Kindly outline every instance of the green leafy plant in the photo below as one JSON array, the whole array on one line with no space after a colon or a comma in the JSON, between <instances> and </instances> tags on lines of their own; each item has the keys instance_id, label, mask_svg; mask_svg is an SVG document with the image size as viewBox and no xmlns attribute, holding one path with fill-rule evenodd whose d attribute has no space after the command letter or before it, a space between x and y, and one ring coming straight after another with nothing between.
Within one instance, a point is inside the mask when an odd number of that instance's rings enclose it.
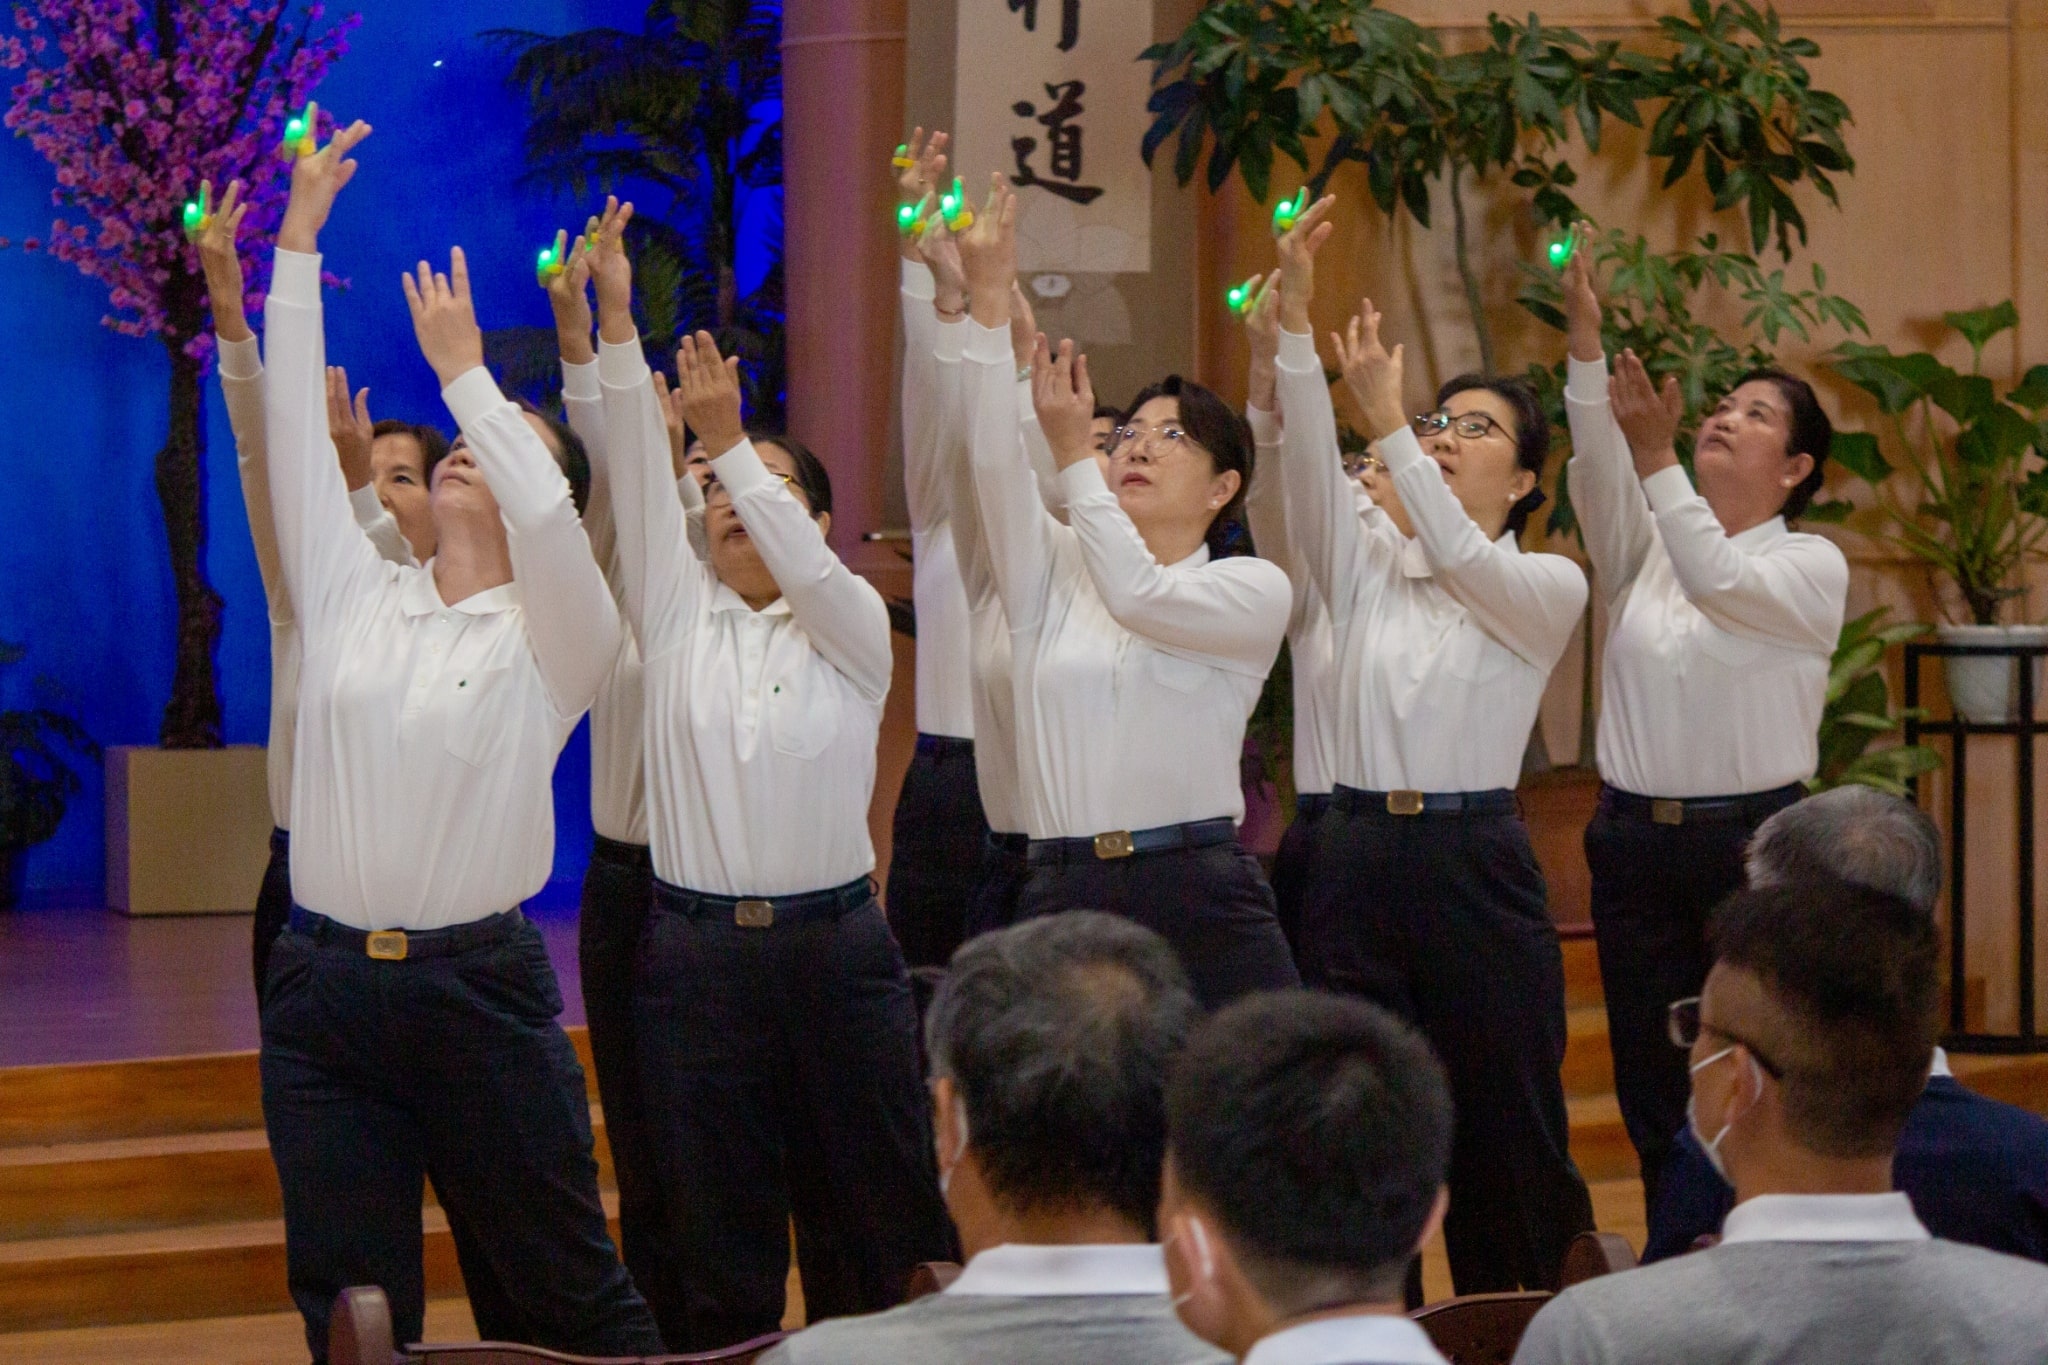
<instances>
[{"instance_id":1,"label":"green leafy plant","mask_svg":"<svg viewBox=\"0 0 2048 1365\"><path fill-rule=\"evenodd\" d=\"M1832 453L1839 462L1871 486L1875 503L1864 529L1946 579L1973 624L1997 624L2004 603L2023 596L2026 563L2040 556L2048 524L2048 468L2039 463L2048 450L2048 364L2035 366L2001 399L1992 380L1982 373L1984 345L2019 322L2011 301L1982 309L1944 314L1946 324L1969 343L1973 362L1964 374L1927 352L1900 353L1875 345L1844 344L1832 355L1830 369L1872 397L1887 420L1892 458L1876 433L1838 433ZM1849 521L1852 507L1840 501L1817 509L1823 516ZM1898 492L1893 476L1904 471L1910 492Z\"/></svg>"},{"instance_id":2,"label":"green leafy plant","mask_svg":"<svg viewBox=\"0 0 2048 1365\"><path fill-rule=\"evenodd\" d=\"M1928 746L1899 744L1872 750L1871 745L1881 737L1898 733L1909 714L1893 710L1882 661L1890 648L1926 633L1928 627L1915 623L1885 626L1890 609L1881 607L1845 623L1831 660L1823 715L1819 732L1819 761L1816 775L1805 783L1810 793L1848 784L1868 785L1901 797L1909 794L1911 779L1942 766L1940 756Z\"/></svg>"},{"instance_id":3,"label":"green leafy plant","mask_svg":"<svg viewBox=\"0 0 2048 1365\"><path fill-rule=\"evenodd\" d=\"M1836 203L1833 175L1854 168L1841 133L1850 113L1839 97L1814 89L1806 63L1820 51L1809 39L1784 36L1775 12L1741 0L1693 0L1687 15L1660 17L1654 50L1636 51L1561 28L1490 15L1479 47L1448 53L1433 32L1368 0L1215 0L1178 36L1143 53L1154 65L1151 125L1142 144L1148 162L1175 135L1174 169L1182 184L1193 178L1208 148L1206 179L1214 191L1236 170L1255 199L1266 200L1277 152L1300 165L1315 196L1345 161L1364 162L1369 191L1383 214L1404 211L1425 229L1431 225L1431 184L1447 181L1460 276L1485 369L1498 368L1467 233L1464 184L1507 182L1524 191L1537 224L1566 225L1580 214L1569 192L1578 175L1563 152L1575 133L1596 154L1608 118L1640 127L1647 108L1656 108L1647 150L1665 163L1664 188L1698 171L1718 210L1743 210L1756 252L1773 240L1788 260L1794 235L1804 245L1807 225L1791 191L1805 182Z\"/></svg>"},{"instance_id":4,"label":"green leafy plant","mask_svg":"<svg viewBox=\"0 0 2048 1365\"><path fill-rule=\"evenodd\" d=\"M74 766L75 761L98 762L101 749L74 719L51 708L0 710L0 865L10 864L18 853L53 836L60 824L69 801L82 790L82 782ZM14 666L26 655L22 646L0 640L0 667ZM0 900L11 894L5 866L0 867Z\"/></svg>"}]
</instances>

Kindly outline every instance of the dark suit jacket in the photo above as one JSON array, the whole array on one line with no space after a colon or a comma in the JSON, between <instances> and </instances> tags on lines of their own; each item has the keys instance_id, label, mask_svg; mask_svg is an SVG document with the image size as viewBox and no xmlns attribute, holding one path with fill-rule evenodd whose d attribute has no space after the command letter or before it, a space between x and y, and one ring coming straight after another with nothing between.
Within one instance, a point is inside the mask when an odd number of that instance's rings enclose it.
<instances>
[{"instance_id":1,"label":"dark suit jacket","mask_svg":"<svg viewBox=\"0 0 2048 1365\"><path fill-rule=\"evenodd\" d=\"M1932 1077L1904 1127L1894 1161L1894 1186L1908 1195L1917 1215L1934 1236L2048 1263L2048 1121L2028 1111L1974 1094L1951 1077ZM1648 1242L1642 1260L1649 1262L1685 1253L1702 1234L1717 1233L1733 1204L1733 1192L1714 1170L1690 1130L1683 1132L1665 1173L1657 1206L1648 1211Z\"/></svg>"}]
</instances>

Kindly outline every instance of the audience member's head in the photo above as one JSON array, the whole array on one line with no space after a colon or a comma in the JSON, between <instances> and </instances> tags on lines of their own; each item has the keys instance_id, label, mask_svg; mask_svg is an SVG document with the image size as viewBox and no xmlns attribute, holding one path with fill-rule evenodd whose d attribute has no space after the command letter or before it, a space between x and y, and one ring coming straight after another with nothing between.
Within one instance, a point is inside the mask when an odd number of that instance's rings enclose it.
<instances>
[{"instance_id":1,"label":"audience member's head","mask_svg":"<svg viewBox=\"0 0 2048 1365\"><path fill-rule=\"evenodd\" d=\"M1750 887L1797 886L1828 879L1849 881L1897 896L1931 914L1941 887L1941 844L1934 822L1913 803L1863 785L1846 785L1811 796L1773 814L1756 830L1745 857Z\"/></svg>"},{"instance_id":2,"label":"audience member's head","mask_svg":"<svg viewBox=\"0 0 2048 1365\"><path fill-rule=\"evenodd\" d=\"M1865 1177L1885 1186L1898 1135L1923 1088L1936 1027L1938 936L1931 917L1918 906L1868 886L1826 878L1738 892L1713 912L1708 941L1715 960L1693 1016L1674 1006L1675 1034L1690 1041L1694 1131L1742 1200L1759 1193L1831 1192Z\"/></svg>"},{"instance_id":3,"label":"audience member's head","mask_svg":"<svg viewBox=\"0 0 2048 1365\"><path fill-rule=\"evenodd\" d=\"M974 938L957 952L927 1014L927 1040L934 1083L938 1158L949 1205L969 1255L1005 1241L1151 1241L1165 1141L1165 1092L1170 1064L1198 1015L1197 1007L1175 953L1161 937L1126 920L1092 912L1069 912Z\"/></svg>"},{"instance_id":4,"label":"audience member's head","mask_svg":"<svg viewBox=\"0 0 2048 1365\"><path fill-rule=\"evenodd\" d=\"M1292 1319L1339 1308L1376 1308L1399 1312L1407 1265L1442 1220L1453 1123L1452 1103L1441 1068L1422 1038L1387 1012L1358 1000L1297 990L1249 997L1215 1015L1198 1030L1176 1068L1168 1099L1169 1152L1161 1212L1169 1275L1182 1320L1197 1334L1237 1356Z\"/></svg>"}]
</instances>

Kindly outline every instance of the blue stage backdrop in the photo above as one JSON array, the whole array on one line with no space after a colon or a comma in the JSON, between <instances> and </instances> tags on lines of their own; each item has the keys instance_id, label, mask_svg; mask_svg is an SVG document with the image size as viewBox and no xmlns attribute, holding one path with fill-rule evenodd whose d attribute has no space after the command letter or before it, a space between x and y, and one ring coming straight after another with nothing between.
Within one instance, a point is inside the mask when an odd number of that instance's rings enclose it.
<instances>
[{"instance_id":1,"label":"blue stage backdrop","mask_svg":"<svg viewBox=\"0 0 2048 1365\"><path fill-rule=\"evenodd\" d=\"M0 638L25 643L30 655L5 683L0 705L53 704L74 714L104 745L153 743L170 682L175 609L150 465L166 431L167 370L159 343L120 337L99 326L105 292L59 261L16 248L0 253L0 333L11 337L1 369ZM398 279L422 255L444 268L450 245L466 248L482 326L548 325L548 308L533 279L533 254L558 226L580 225L588 207L522 181L523 104L502 84L510 57L476 37L485 28L517 28L553 33L599 26L639 29L645 0L450 0L429 6L368 0L348 52L315 96L340 119L366 118L376 130L322 240L328 268L350 282L327 298L329 358L371 389L372 413L451 425L431 371L418 355ZM215 381L207 381L209 573L227 603L219 659L229 743L264 742L269 673L265 609L236 480L232 439ZM56 837L28 855L25 905L99 905L104 901L104 794L95 770ZM43 237L50 225L52 172L22 140L0 138L0 237ZM556 896L581 874L589 846L587 730L580 727L556 770ZM745 214L772 229L780 226L779 194ZM745 290L765 268L757 248L738 264Z\"/></svg>"}]
</instances>

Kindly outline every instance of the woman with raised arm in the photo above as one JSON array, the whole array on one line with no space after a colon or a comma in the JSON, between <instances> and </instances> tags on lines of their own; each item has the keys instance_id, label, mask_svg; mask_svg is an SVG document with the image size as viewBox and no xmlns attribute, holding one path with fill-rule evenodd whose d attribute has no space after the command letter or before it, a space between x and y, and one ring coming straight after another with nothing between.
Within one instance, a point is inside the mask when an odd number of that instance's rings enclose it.
<instances>
[{"instance_id":1,"label":"woman with raised arm","mask_svg":"<svg viewBox=\"0 0 2048 1365\"><path fill-rule=\"evenodd\" d=\"M1021 445L1011 328L1015 276L1014 195L998 175L985 208L959 241L971 300L965 359L974 477L994 579L1011 629L1020 780L1032 873L1019 898L1020 919L1084 907L1119 914L1152 928L1176 945L1199 997L1211 1008L1250 991L1292 985L1298 978L1264 876L1235 839L1244 807L1239 772L1245 725L1287 627L1291 592L1281 569L1248 556L1213 560L1210 539L1235 512L1251 470L1252 442L1241 418L1210 391L1174 375L1140 393L1122 424L1103 473L1090 431L1094 407L1085 361L1063 342L1055 359L1040 340L1035 367L1035 408L1065 496L1068 524L1048 513Z\"/></svg>"},{"instance_id":2,"label":"woman with raised arm","mask_svg":"<svg viewBox=\"0 0 2048 1365\"><path fill-rule=\"evenodd\" d=\"M1309 325L1314 255L1331 230L1328 198L1311 207L1279 241L1281 330L1276 359L1288 541L1306 565L1331 615L1340 707L1333 801L1319 823L1316 862L1301 929L1302 972L1310 984L1366 997L1416 1022L1442 1057L1458 1108L1445 1233L1457 1293L1555 1287L1566 1244L1593 1224L1588 1191L1568 1152L1568 1122L1560 1075L1566 1041L1561 950L1546 908L1546 890L1512 791L1548 676L1580 619L1587 592L1583 572L1562 556L1522 553L1516 543L1548 448L1548 427L1533 394L1521 381L1471 375L1442 386L1434 413L1408 421L1402 399L1402 349L1384 350L1370 300L1335 346L1355 383L1386 474L1369 475L1382 514L1361 519L1338 455L1331 398Z\"/></svg>"},{"instance_id":3,"label":"woman with raised arm","mask_svg":"<svg viewBox=\"0 0 2048 1365\"><path fill-rule=\"evenodd\" d=\"M444 277L422 264L404 286L422 352L435 370L463 439L436 470L430 496L437 552L421 569L381 562L350 519L326 424L318 232L357 165L346 156L370 131L359 122L295 164L267 308L270 360L266 426L279 557L304 640L293 797L292 913L272 952L261 1019L265 1121L283 1192L289 1281L315 1360L325 1360L328 1315L341 1288L375 1283L391 1298L396 1335L414 1340L423 1325L421 1198L428 1174L468 1261L493 1283L475 1306L483 1334L590 1355L639 1355L662 1349L654 1322L615 1253L600 1200L583 1072L557 1017L563 1002L540 935L519 909L548 879L553 855L552 765L617 652L619 623L547 437L499 393L486 369L461 249Z\"/></svg>"},{"instance_id":4,"label":"woman with raised arm","mask_svg":"<svg viewBox=\"0 0 2048 1365\"><path fill-rule=\"evenodd\" d=\"M704 514L708 562L692 553L672 486L668 437L631 312L631 272L614 213L601 226L595 264L602 385L624 599L644 657L647 801L656 890L635 976L634 1008L644 1093L686 1284L685 1350L708 1350L777 1330L784 1311L792 1216L807 1315L813 1319L892 1306L918 1262L952 1258L954 1242L938 1189L908 970L873 893L867 820L880 719L893 664L885 604L827 545L832 487L818 458L790 437L750 439L742 426L736 361L723 361L706 332L686 339L677 360L682 412L712 459Z\"/></svg>"},{"instance_id":5,"label":"woman with raised arm","mask_svg":"<svg viewBox=\"0 0 2048 1365\"><path fill-rule=\"evenodd\" d=\"M290 801L300 655L297 624L284 580L271 514L266 444L264 376L259 342L247 322L237 234L246 210L240 181L233 181L196 242L215 328L221 386L236 446L238 472L270 624L271 691L266 766L273 825L268 866L256 902L252 938L253 980L260 1007L271 946L287 921L292 901L289 868ZM447 442L436 430L392 422L385 437L369 430L366 395L360 406L365 439L355 442L356 423L334 433L354 517L379 555L395 563L415 562L415 555L432 556L432 521L424 515L423 493L432 465L446 452ZM210 197L210 185L202 181L202 200Z\"/></svg>"},{"instance_id":6,"label":"woman with raised arm","mask_svg":"<svg viewBox=\"0 0 2048 1365\"><path fill-rule=\"evenodd\" d=\"M1843 620L1849 570L1842 552L1824 537L1787 530L1820 487L1833 427L1808 383L1768 368L1745 375L1703 420L1694 443L1694 485L1674 453L1683 404L1674 378L1657 391L1637 357L1624 351L1609 380L1589 251L1581 249L1564 276L1569 355L1566 402L1573 446L1568 472L1573 502L1608 619L1596 747L1603 791L1584 840L1619 1105L1652 1202L1687 1114L1687 1059L1665 1037L1669 1002L1699 994L1709 963L1704 924L1711 909L1743 883L1743 852L1758 824L1801 796L1818 763L1817 739L1831 657Z\"/></svg>"}]
</instances>

